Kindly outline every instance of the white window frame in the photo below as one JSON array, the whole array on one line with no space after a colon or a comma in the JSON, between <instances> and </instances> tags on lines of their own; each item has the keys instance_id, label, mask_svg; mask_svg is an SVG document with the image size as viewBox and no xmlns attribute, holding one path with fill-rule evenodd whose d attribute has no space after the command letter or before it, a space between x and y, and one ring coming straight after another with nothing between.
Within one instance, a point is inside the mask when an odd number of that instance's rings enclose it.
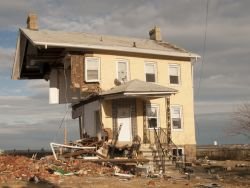
<instances>
[{"instance_id":1,"label":"white window frame","mask_svg":"<svg viewBox=\"0 0 250 188\"><path fill-rule=\"evenodd\" d=\"M169 81L170 85L174 86L178 86L181 85L181 66L178 64L169 64L169 68L168 66L169 70L169 75L168 73L169 78ZM171 76L170 73L170 69L171 67L176 68L177 68L178 72L178 84L174 83L171 83L170 76Z\"/></svg>"},{"instance_id":2,"label":"white window frame","mask_svg":"<svg viewBox=\"0 0 250 188\"><path fill-rule=\"evenodd\" d=\"M101 62L100 57L85 57L85 63L84 61L85 65L85 81L88 82L100 82L100 73L101 71L100 66ZM88 60L91 59L98 59L98 79L88 79L87 71L88 69Z\"/></svg>"},{"instance_id":3,"label":"white window frame","mask_svg":"<svg viewBox=\"0 0 250 188\"><path fill-rule=\"evenodd\" d=\"M147 104L146 107L146 113L147 125L147 129L153 129L155 128L150 128L148 122L148 118L155 118L153 117L148 117L148 108L153 108L151 107L157 108L157 127L155 127L156 129L160 128L160 106L157 104Z\"/></svg>"},{"instance_id":4,"label":"white window frame","mask_svg":"<svg viewBox=\"0 0 250 188\"><path fill-rule=\"evenodd\" d=\"M180 105L172 105L170 106L171 120L171 129L174 131L183 131L184 125L183 118L184 120L183 115L183 107ZM181 124L181 128L179 129L173 127L173 121L172 112L172 108L179 108L180 110L180 114Z\"/></svg>"},{"instance_id":5,"label":"white window frame","mask_svg":"<svg viewBox=\"0 0 250 188\"><path fill-rule=\"evenodd\" d=\"M145 80L147 83L146 74L147 74L146 70L146 66L149 65L153 65L154 67L155 78L155 82L149 82L152 83L157 83L158 79L157 67L157 63L152 61L145 61L144 66L144 70Z\"/></svg>"},{"instance_id":6,"label":"white window frame","mask_svg":"<svg viewBox=\"0 0 250 188\"><path fill-rule=\"evenodd\" d=\"M130 71L129 64L129 60L125 59L117 59L116 62L116 80L117 78L120 82L122 80L119 80L118 71L118 66L119 62L125 62L126 63L127 71L127 80L125 81L129 81L130 79Z\"/></svg>"}]
</instances>

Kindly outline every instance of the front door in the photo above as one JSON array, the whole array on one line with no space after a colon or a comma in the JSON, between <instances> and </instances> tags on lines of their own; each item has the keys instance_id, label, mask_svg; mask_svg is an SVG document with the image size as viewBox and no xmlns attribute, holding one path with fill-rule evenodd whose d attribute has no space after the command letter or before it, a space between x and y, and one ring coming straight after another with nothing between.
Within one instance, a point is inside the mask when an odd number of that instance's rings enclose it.
<instances>
[{"instance_id":1,"label":"front door","mask_svg":"<svg viewBox=\"0 0 250 188\"><path fill-rule=\"evenodd\" d=\"M132 141L132 137L131 122L131 115L130 108L128 107L118 107L117 122L118 127L118 131L120 126L121 126L120 135L119 133L118 141Z\"/></svg>"}]
</instances>

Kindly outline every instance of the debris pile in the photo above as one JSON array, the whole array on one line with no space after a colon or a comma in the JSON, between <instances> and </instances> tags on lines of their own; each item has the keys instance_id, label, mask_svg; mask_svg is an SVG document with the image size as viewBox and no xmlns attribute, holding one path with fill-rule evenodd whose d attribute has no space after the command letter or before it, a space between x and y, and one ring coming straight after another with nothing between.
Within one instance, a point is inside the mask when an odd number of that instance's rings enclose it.
<instances>
[{"instance_id":1,"label":"debris pile","mask_svg":"<svg viewBox=\"0 0 250 188\"><path fill-rule=\"evenodd\" d=\"M104 174L105 175L111 175L114 170L112 168L94 163L89 162L85 162L77 160L72 160L65 162L57 161L51 156L46 157L39 160L35 160L22 156L18 156L0 155L0 183L16 180L31 181L39 182L40 181L47 181L52 179L57 180L60 175L65 175L88 176L92 176Z\"/></svg>"}]
</instances>

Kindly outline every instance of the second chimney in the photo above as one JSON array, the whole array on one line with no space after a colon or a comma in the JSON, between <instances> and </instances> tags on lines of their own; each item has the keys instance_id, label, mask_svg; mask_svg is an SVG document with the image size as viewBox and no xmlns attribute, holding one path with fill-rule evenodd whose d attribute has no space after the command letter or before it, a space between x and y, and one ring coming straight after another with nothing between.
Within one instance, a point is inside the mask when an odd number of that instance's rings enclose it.
<instances>
[{"instance_id":1,"label":"second chimney","mask_svg":"<svg viewBox=\"0 0 250 188\"><path fill-rule=\"evenodd\" d=\"M155 26L152 30L149 31L149 35L151 40L161 41L162 39L161 32L159 27Z\"/></svg>"},{"instance_id":2,"label":"second chimney","mask_svg":"<svg viewBox=\"0 0 250 188\"><path fill-rule=\"evenodd\" d=\"M38 24L37 15L33 13L31 13L28 15L27 22L27 28L31 30L38 30Z\"/></svg>"}]
</instances>

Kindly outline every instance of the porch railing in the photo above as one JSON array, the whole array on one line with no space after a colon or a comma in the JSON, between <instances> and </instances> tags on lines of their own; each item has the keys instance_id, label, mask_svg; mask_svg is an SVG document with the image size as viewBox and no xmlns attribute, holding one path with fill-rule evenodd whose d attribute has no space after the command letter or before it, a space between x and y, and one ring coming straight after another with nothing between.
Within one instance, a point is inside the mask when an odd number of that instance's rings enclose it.
<instances>
[{"instance_id":1,"label":"porch railing","mask_svg":"<svg viewBox=\"0 0 250 188\"><path fill-rule=\"evenodd\" d=\"M178 150L178 146L175 144L171 138L168 138L167 132L167 128L155 128L153 129L148 129L147 132L145 140L146 138L146 143L151 144L155 144L156 146L156 148L158 144L160 148L158 149L162 150L161 147L165 150L164 151L165 157L169 157L170 160L178 160L182 158L184 156L178 156L178 151L177 152L177 156L173 156L172 151L172 149L176 149Z\"/></svg>"}]
</instances>

